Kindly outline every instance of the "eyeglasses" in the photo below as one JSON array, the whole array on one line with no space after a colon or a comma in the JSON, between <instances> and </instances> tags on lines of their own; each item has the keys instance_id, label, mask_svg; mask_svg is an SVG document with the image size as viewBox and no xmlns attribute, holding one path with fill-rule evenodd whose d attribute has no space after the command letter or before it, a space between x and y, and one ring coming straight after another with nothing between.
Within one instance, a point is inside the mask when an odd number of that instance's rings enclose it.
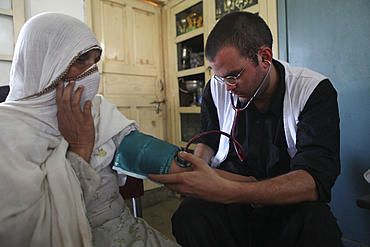
<instances>
[{"instance_id":1,"label":"eyeglasses","mask_svg":"<svg viewBox=\"0 0 370 247\"><path fill-rule=\"evenodd\" d=\"M213 76L220 84L224 84L225 83L231 86L233 86L237 84L237 80L241 75L251 60L248 60L247 64L243 67L243 69L237 74L239 75L233 76L228 76L224 78L218 76L214 74Z\"/></svg>"}]
</instances>

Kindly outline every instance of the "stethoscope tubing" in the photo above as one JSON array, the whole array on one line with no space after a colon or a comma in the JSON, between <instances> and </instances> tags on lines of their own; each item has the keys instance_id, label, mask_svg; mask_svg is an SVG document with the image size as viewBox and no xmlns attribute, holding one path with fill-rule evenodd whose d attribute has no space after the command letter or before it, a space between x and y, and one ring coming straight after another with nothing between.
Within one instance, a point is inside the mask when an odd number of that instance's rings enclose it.
<instances>
[{"instance_id":1,"label":"stethoscope tubing","mask_svg":"<svg viewBox=\"0 0 370 247\"><path fill-rule=\"evenodd\" d=\"M231 105L234 110L237 111L237 112L246 110L257 95L260 90L265 82L268 74L269 74L270 70L272 65L270 61L266 60L270 65L269 64L269 68L263 80L260 85L255 92L246 105L242 108L238 108L235 106L234 105L234 101L232 95L231 91L230 93Z\"/></svg>"},{"instance_id":2,"label":"stethoscope tubing","mask_svg":"<svg viewBox=\"0 0 370 247\"><path fill-rule=\"evenodd\" d=\"M225 132L217 130L211 130L199 134L191 139L186 146L184 151L187 152L188 149L190 145L191 144L199 138L212 133L221 134L226 136L232 140L235 146L236 150L240 150L243 156L244 157L240 157L238 151L237 151L239 158L242 162L246 159L246 156L244 151L240 143L231 135Z\"/></svg>"}]
</instances>

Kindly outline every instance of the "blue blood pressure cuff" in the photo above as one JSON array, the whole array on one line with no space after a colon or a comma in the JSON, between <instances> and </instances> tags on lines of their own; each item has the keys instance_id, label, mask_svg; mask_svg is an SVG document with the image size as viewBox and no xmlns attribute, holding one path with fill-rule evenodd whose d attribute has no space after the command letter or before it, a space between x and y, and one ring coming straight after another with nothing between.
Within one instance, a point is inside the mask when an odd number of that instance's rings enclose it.
<instances>
[{"instance_id":1,"label":"blue blood pressure cuff","mask_svg":"<svg viewBox=\"0 0 370 247\"><path fill-rule=\"evenodd\" d=\"M146 134L136 131L132 131L129 135L125 136L121 142L117 150L114 161L113 169L130 176L142 179L147 179L147 174L168 174L171 163L175 155L180 149L176 146Z\"/></svg>"}]
</instances>

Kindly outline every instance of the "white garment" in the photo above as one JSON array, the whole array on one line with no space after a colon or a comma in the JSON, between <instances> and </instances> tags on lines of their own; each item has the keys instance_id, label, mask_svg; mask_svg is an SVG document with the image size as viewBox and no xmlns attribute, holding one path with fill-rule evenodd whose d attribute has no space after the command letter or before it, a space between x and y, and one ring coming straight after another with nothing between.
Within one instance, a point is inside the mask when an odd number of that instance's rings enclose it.
<instances>
[{"instance_id":1,"label":"white garment","mask_svg":"<svg viewBox=\"0 0 370 247\"><path fill-rule=\"evenodd\" d=\"M46 13L33 17L24 25L19 35L15 49L10 78L10 93L5 102L0 105L0 155L1 159L0 174L1 192L0 209L0 246L91 246L91 236L89 223L85 215L86 209L82 199L82 193L79 183L69 162L65 157L68 145L59 132L56 115L57 109L55 102L55 89L41 96L21 101L16 100L42 91L54 82L66 69L72 60L79 52L98 45L97 41L91 30L80 20L60 14Z\"/></svg>"},{"instance_id":2,"label":"white garment","mask_svg":"<svg viewBox=\"0 0 370 247\"><path fill-rule=\"evenodd\" d=\"M0 209L0 246L92 246L93 242L91 227L86 214L94 227L94 235L101 246L127 245L144 246L179 246L151 228L141 219L134 219L124 204L121 196L117 193L118 189L116 174L112 172L109 165L126 130L134 129L139 130L135 122L124 117L115 106L107 102L103 96L97 94L92 100L92 113L95 129L95 144L89 164L76 154L68 151L68 144L58 130L56 96L56 88L44 91L65 75L75 56L80 55L92 49L99 49L97 40L86 24L77 19L63 14L45 13L31 18L22 29L17 42L12 66L10 84L10 93L5 102L0 104ZM97 84L90 84L99 76L96 72L86 78L85 89L88 93L85 98L90 100L97 90ZM93 197L102 192L100 201ZM33 97L21 99L40 92L44 92ZM135 233L140 226L140 235ZM111 195L105 191L113 191ZM109 218L107 222L103 220Z\"/></svg>"},{"instance_id":3,"label":"white garment","mask_svg":"<svg viewBox=\"0 0 370 247\"><path fill-rule=\"evenodd\" d=\"M80 52L98 45L98 41L86 24L72 17L54 13L47 13L33 17L25 24L20 33L15 50L10 79L10 93L5 102L0 105L0 155L1 159L0 170L1 195L0 206L0 246L92 246L92 238L90 226L86 216L86 209L83 199L80 184L66 156L68 144L62 137L59 131L56 115L57 109L55 102L56 89L52 90L40 96L19 101L16 100L42 91L53 83L66 69L76 55ZM122 130L122 122L116 122L107 134L96 131L96 147L103 143L119 132L118 125ZM110 118L104 120L97 115L94 122L100 122L97 128L105 129L112 123ZM99 174L95 173L90 176L97 181L101 179ZM109 114L108 110L104 109L100 111ZM100 104L104 106L109 104Z\"/></svg>"},{"instance_id":4,"label":"white garment","mask_svg":"<svg viewBox=\"0 0 370 247\"><path fill-rule=\"evenodd\" d=\"M308 99L316 87L322 80L326 79L326 77L318 73L305 68L293 67L287 63L282 61L278 61L285 67L285 90L283 106L283 113L284 129L288 147L288 153L292 158L296 152L296 133L299 120L299 115L303 109ZM224 84L220 84L212 77L210 85L213 101L217 109L218 118L221 132L231 133L232 126L235 115L235 110L230 106L231 102L229 92L227 92ZM221 134L218 151L212 160L211 165L213 167L218 167L226 158L229 151L229 145L230 139ZM234 102L236 102L238 98L233 95Z\"/></svg>"}]
</instances>

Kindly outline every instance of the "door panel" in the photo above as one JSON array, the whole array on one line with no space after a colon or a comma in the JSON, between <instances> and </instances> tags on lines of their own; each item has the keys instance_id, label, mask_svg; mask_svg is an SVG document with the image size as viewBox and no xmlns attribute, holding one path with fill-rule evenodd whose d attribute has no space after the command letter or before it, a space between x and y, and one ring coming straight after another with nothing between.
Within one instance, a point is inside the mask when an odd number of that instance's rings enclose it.
<instances>
[{"instance_id":1,"label":"door panel","mask_svg":"<svg viewBox=\"0 0 370 247\"><path fill-rule=\"evenodd\" d=\"M126 95L136 97L136 94L140 93L140 95L144 95L149 97L153 95L153 93L157 90L156 83L156 77L152 76L128 75L125 75L123 78L121 74L106 73L104 80L106 87L105 93L111 95L111 96L115 95L119 95L126 94Z\"/></svg>"},{"instance_id":2,"label":"door panel","mask_svg":"<svg viewBox=\"0 0 370 247\"><path fill-rule=\"evenodd\" d=\"M134 20L135 24L134 33L134 51L138 54L134 54L136 59L135 62L137 64L144 65L143 64L151 66L156 67L156 63L154 57L154 53L156 42L151 42L156 35L158 38L158 33L155 32L155 27L153 26L155 18L154 14L148 12L133 8L134 16Z\"/></svg>"},{"instance_id":3,"label":"door panel","mask_svg":"<svg viewBox=\"0 0 370 247\"><path fill-rule=\"evenodd\" d=\"M120 63L125 63L125 51L126 43L127 39L124 38L124 31L127 24L125 20L127 19L126 10L126 6L109 2L102 2L102 16L103 30L104 38L103 36L104 44L104 58L105 62L111 60L116 61Z\"/></svg>"},{"instance_id":4,"label":"door panel","mask_svg":"<svg viewBox=\"0 0 370 247\"><path fill-rule=\"evenodd\" d=\"M162 37L161 32L161 25L160 8L144 2L132 0L117 0L107 1L95 0L91 2L92 8L92 22L93 30L99 40L103 49L101 63L98 68L102 74L102 82L99 91L106 97L108 101L116 105L121 112L127 117L136 121L143 133L149 134L161 139L166 140L166 134L165 130L166 122L165 106L162 102L157 109L156 102L160 102L164 100L163 72L163 63L161 41Z\"/></svg>"}]
</instances>

